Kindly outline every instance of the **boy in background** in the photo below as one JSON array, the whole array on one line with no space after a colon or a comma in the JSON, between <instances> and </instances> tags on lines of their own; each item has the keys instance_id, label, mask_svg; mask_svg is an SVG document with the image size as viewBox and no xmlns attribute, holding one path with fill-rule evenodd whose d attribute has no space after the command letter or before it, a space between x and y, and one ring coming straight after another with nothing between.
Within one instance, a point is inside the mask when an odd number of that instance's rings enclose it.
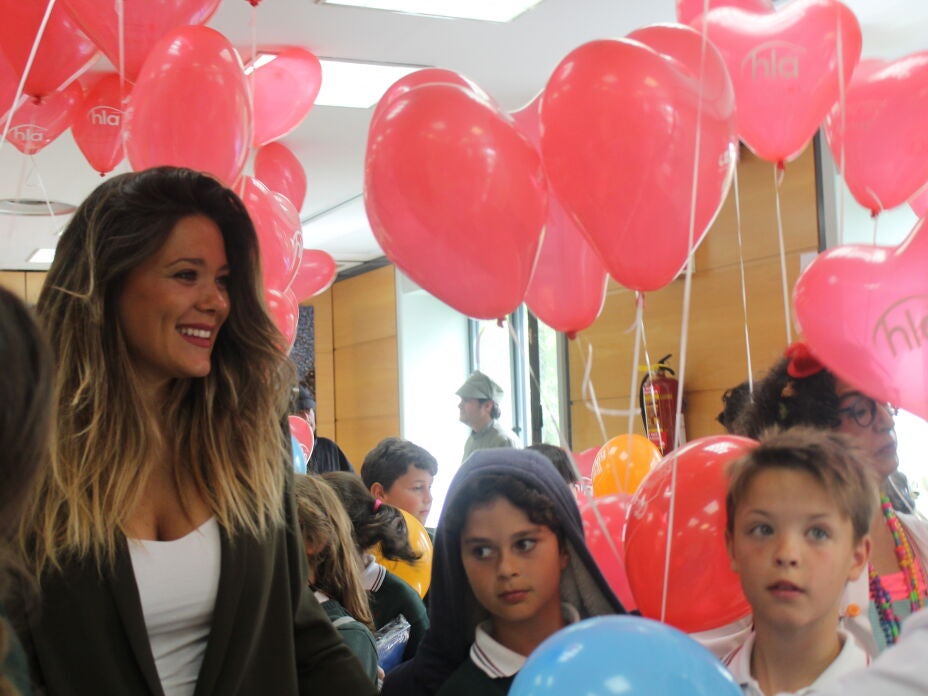
<instances>
[{"instance_id":1,"label":"boy in background","mask_svg":"<svg viewBox=\"0 0 928 696\"><path fill-rule=\"evenodd\" d=\"M726 502L727 514L726 542L733 570L739 574L744 593L753 609L754 632L727 658L726 663L747 696L763 696L825 687L843 674L868 664L867 654L839 627L839 606L846 583L859 577L867 568L870 549L869 525L876 508L877 490L862 452L848 439L837 433L798 427L766 436L758 447L732 465Z\"/></svg>"},{"instance_id":2,"label":"boy in background","mask_svg":"<svg viewBox=\"0 0 928 696\"><path fill-rule=\"evenodd\" d=\"M432 504L431 486L437 471L437 460L423 448L405 439L390 436L377 444L366 456L362 465L361 476L371 495L387 504L403 509L413 515L424 527Z\"/></svg>"}]
</instances>

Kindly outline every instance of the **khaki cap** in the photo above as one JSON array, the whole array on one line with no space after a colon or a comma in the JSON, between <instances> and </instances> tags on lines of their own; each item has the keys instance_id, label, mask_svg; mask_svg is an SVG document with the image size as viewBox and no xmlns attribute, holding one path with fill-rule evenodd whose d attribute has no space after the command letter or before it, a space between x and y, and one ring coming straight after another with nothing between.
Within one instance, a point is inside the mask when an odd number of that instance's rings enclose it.
<instances>
[{"instance_id":1,"label":"khaki cap","mask_svg":"<svg viewBox=\"0 0 928 696\"><path fill-rule=\"evenodd\" d=\"M475 371L455 393L462 398L489 399L495 402L499 402L502 398L504 393L501 387L486 375L479 371Z\"/></svg>"}]
</instances>

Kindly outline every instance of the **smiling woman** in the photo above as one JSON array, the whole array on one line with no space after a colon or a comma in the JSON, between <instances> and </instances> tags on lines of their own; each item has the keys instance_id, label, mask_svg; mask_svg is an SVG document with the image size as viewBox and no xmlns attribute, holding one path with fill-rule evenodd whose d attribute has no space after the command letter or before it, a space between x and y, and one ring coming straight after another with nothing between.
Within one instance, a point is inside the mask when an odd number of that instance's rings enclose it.
<instances>
[{"instance_id":1,"label":"smiling woman","mask_svg":"<svg viewBox=\"0 0 928 696\"><path fill-rule=\"evenodd\" d=\"M212 178L189 170L166 167L109 178L83 203L64 232L36 309L56 354L57 440L48 474L41 477L21 530L22 552L41 590L39 603L20 596L10 607L31 658L34 681L50 693L75 696L103 693L183 695L253 693L272 681L279 694L375 692L306 586L305 556L297 534L289 464L289 441L283 427L292 375L279 336L261 300L257 241L251 220L238 197Z\"/></svg>"}]
</instances>

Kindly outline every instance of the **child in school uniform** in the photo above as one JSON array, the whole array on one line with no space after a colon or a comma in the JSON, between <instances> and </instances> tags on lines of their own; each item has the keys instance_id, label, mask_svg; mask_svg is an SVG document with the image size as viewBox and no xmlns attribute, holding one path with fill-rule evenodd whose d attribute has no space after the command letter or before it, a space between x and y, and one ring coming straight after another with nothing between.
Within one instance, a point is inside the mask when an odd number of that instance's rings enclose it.
<instances>
[{"instance_id":1,"label":"child in school uniform","mask_svg":"<svg viewBox=\"0 0 928 696\"><path fill-rule=\"evenodd\" d=\"M415 517L424 526L430 511L432 502L431 487L437 471L437 460L425 449L407 440L396 437L390 437L382 440L365 456L361 471L363 482L375 499L380 499L385 503L405 510Z\"/></svg>"},{"instance_id":2,"label":"child in school uniform","mask_svg":"<svg viewBox=\"0 0 928 696\"><path fill-rule=\"evenodd\" d=\"M846 436L832 432L798 427L765 436L758 447L732 465L726 503L728 517L726 539L733 570L739 574L742 587L753 611L754 629L745 642L726 658L726 663L747 696L769 696L783 692L807 693L827 686L846 673L867 665L869 657L846 632L839 628L839 614L844 587L866 570L870 549L869 530L877 499L876 482L862 452Z\"/></svg>"},{"instance_id":3,"label":"child in school uniform","mask_svg":"<svg viewBox=\"0 0 928 696\"><path fill-rule=\"evenodd\" d=\"M585 545L581 519L571 491L549 460L536 452L511 449L477 450L465 461L452 481L437 530L430 595L432 624L415 659L387 676L383 694L504 695L531 651L546 638L569 623L593 616L624 612L621 605L608 586Z\"/></svg>"},{"instance_id":4,"label":"child in school uniform","mask_svg":"<svg viewBox=\"0 0 928 696\"><path fill-rule=\"evenodd\" d=\"M428 613L422 600L411 586L376 561L369 550L378 543L383 558L413 562L419 559L409 542L406 521L398 509L372 496L358 475L345 472L327 472L321 476L330 485L341 501L352 523L355 544L362 559L362 583L366 591L370 593L370 603L375 627L379 630L402 614L410 624L410 635L402 657L407 660L414 655L429 625Z\"/></svg>"},{"instance_id":5,"label":"child in school uniform","mask_svg":"<svg viewBox=\"0 0 928 696\"><path fill-rule=\"evenodd\" d=\"M360 558L354 545L351 522L338 497L321 477L315 475L295 474L294 488L298 517L309 567L308 582L321 606L346 643L361 663L369 678L376 684L378 680L378 656L372 632L373 621L367 596L361 581Z\"/></svg>"}]
</instances>

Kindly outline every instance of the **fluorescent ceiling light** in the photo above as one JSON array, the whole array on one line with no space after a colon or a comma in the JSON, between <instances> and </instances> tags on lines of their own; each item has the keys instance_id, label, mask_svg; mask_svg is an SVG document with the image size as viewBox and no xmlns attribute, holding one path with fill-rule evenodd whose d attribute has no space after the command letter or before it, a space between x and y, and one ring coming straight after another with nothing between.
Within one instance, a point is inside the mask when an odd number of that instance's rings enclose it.
<instances>
[{"instance_id":1,"label":"fluorescent ceiling light","mask_svg":"<svg viewBox=\"0 0 928 696\"><path fill-rule=\"evenodd\" d=\"M369 108L375 105L393 83L404 76L421 69L424 66L416 66L320 59L322 70L322 83L315 105L361 108Z\"/></svg>"},{"instance_id":2,"label":"fluorescent ceiling light","mask_svg":"<svg viewBox=\"0 0 928 696\"><path fill-rule=\"evenodd\" d=\"M317 0L324 4L349 6L431 16L498 22L508 22L538 4L542 0Z\"/></svg>"},{"instance_id":3,"label":"fluorescent ceiling light","mask_svg":"<svg viewBox=\"0 0 928 696\"><path fill-rule=\"evenodd\" d=\"M55 248L38 248L27 260L28 263L45 264L51 264L55 255Z\"/></svg>"}]
</instances>

